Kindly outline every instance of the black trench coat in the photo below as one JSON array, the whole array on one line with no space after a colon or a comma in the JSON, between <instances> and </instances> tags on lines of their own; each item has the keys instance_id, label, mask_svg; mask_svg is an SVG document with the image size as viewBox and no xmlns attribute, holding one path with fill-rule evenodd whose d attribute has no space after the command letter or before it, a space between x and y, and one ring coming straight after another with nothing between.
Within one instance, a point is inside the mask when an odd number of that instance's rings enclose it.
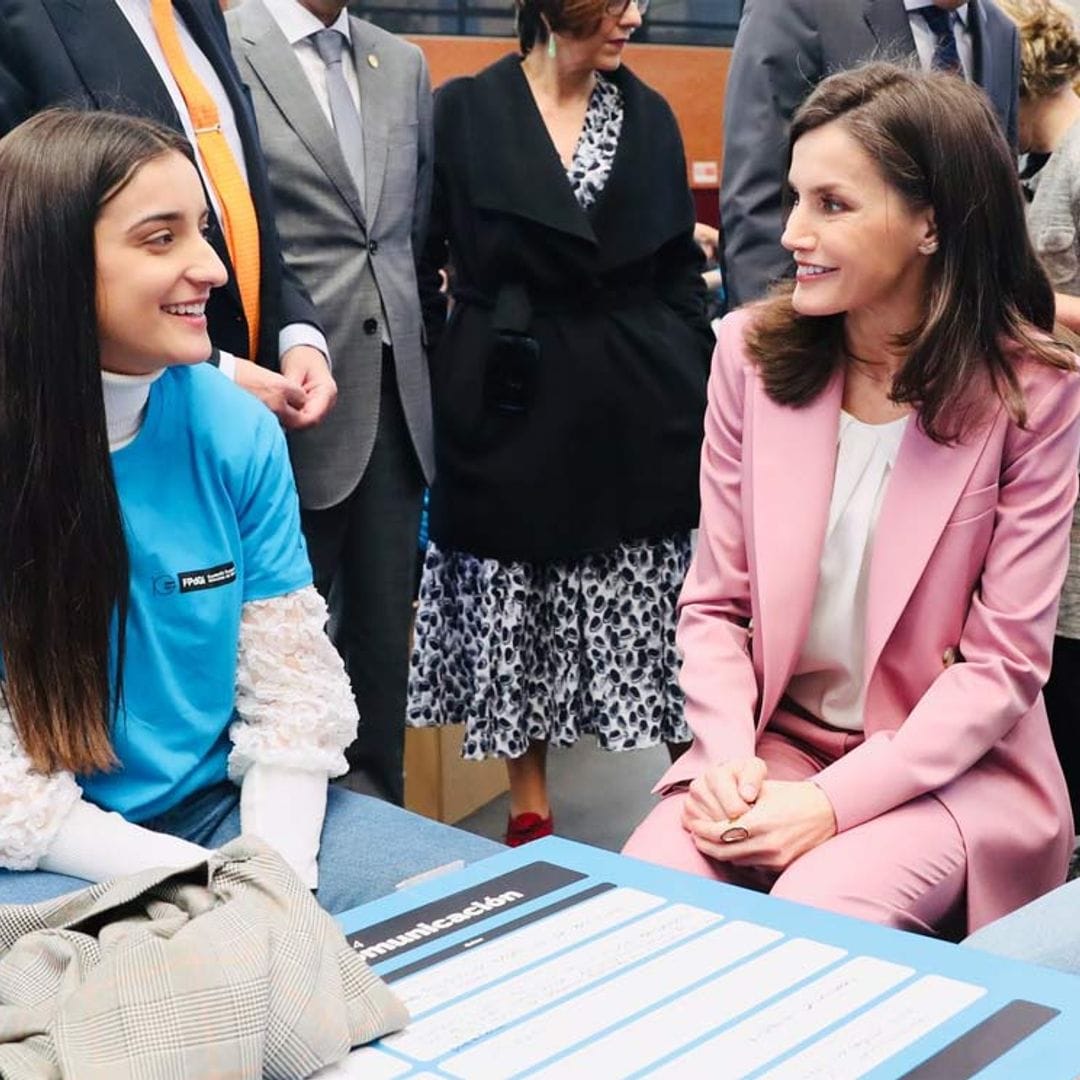
<instances>
[{"instance_id":1,"label":"black trench coat","mask_svg":"<svg viewBox=\"0 0 1080 1080\"><path fill-rule=\"evenodd\" d=\"M698 512L697 478L708 366L713 340L706 314L701 255L693 239L694 214L679 131L668 104L624 67L611 76L623 92L625 112L621 138L607 185L589 212L580 209L516 57L510 55L474 77L455 80L441 89L435 105L436 175L432 224L421 270L434 399L437 476L432 496L431 536L442 547L505 560L548 561L612 548L623 541L660 537L694 527ZM495 409L485 391L495 340L492 305L506 284L525 287L533 309L527 331L539 344L539 359L529 366L531 399L523 413ZM437 296L437 269L450 262L455 302L447 323Z\"/></svg>"}]
</instances>

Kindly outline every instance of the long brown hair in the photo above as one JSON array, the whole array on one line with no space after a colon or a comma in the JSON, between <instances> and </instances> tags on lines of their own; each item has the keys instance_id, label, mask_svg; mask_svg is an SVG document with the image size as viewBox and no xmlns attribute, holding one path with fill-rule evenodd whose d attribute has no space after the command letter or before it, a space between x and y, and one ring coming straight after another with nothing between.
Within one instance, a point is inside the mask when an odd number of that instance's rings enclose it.
<instances>
[{"instance_id":1,"label":"long brown hair","mask_svg":"<svg viewBox=\"0 0 1080 1080\"><path fill-rule=\"evenodd\" d=\"M894 343L907 357L892 383L891 399L917 407L919 424L931 439L952 444L984 420L995 393L1019 424L1026 420L1025 403L1013 365L1016 346L1034 359L1063 369L1076 366L1071 351L1048 337L1054 330L1054 296L1029 239L1013 156L984 95L955 76L912 70L890 63L873 63L824 79L793 116L788 153L802 135L832 122L839 123L877 164L884 178L913 209L933 208L940 244L930 263L922 322ZM761 305L747 343L771 398L781 404L803 405L822 391L837 367L845 362L843 315L807 317L793 310L789 282Z\"/></svg>"},{"instance_id":2,"label":"long brown hair","mask_svg":"<svg viewBox=\"0 0 1080 1080\"><path fill-rule=\"evenodd\" d=\"M116 763L109 733L121 698L129 567L120 507L111 464L101 382L97 326L94 229L101 207L127 184L141 165L173 150L191 155L185 139L153 123L109 113L50 110L31 118L0 141L0 649L3 659L3 692L21 742L35 768L47 774L61 768L85 774Z\"/></svg>"}]
</instances>

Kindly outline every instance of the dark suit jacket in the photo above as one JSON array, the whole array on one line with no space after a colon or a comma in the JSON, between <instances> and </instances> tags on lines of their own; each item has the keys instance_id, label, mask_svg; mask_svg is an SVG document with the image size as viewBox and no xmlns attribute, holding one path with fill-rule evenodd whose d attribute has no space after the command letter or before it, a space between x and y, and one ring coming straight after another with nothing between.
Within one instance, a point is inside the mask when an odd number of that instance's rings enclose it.
<instances>
[{"instance_id":1,"label":"dark suit jacket","mask_svg":"<svg viewBox=\"0 0 1080 1080\"><path fill-rule=\"evenodd\" d=\"M694 527L698 508L697 478L708 362L714 340L705 313L700 254L692 238L694 215L678 128L667 103L624 68L613 76L625 96L625 122L609 182L589 214L579 207L520 67L520 57L508 56L474 77L450 82L436 98L435 196L422 284L429 316L435 417L436 475L432 508L432 535L442 546L503 559L546 560L610 548L625 540L659 536ZM532 397L524 412L510 413L492 406L493 301L506 282L526 287L533 311L525 329L538 341L541 355L526 373ZM448 244L456 302L445 330L433 301L434 269L445 264Z\"/></svg>"},{"instance_id":2,"label":"dark suit jacket","mask_svg":"<svg viewBox=\"0 0 1080 1080\"><path fill-rule=\"evenodd\" d=\"M793 113L814 86L828 74L850 68L867 59L906 59L917 55L903 0L747 0L733 51L725 97L723 178L721 192L725 282L730 308L761 297L771 282L792 271L792 258L779 244L783 223L782 193L786 185L788 124ZM969 7L976 82L985 90L1013 147L1017 143L1019 44L1015 26L988 0L970 0Z\"/></svg>"},{"instance_id":3,"label":"dark suit jacket","mask_svg":"<svg viewBox=\"0 0 1080 1080\"><path fill-rule=\"evenodd\" d=\"M127 112L154 119L181 132L183 127L169 94L121 10L109 0L0 0L0 133L6 132L34 113L49 106L62 105ZM261 254L260 327L257 361L270 369L278 368L278 334L281 326L297 322L320 325L314 307L295 275L284 266L274 222L273 206L253 115L231 57L223 19L217 0L174 0L174 7L221 80L235 114L243 146L248 181L259 222ZM246 358L249 352L247 327L236 283L220 229L212 229L211 239L230 272L227 286L213 291L207 311L211 339L215 346Z\"/></svg>"}]
</instances>

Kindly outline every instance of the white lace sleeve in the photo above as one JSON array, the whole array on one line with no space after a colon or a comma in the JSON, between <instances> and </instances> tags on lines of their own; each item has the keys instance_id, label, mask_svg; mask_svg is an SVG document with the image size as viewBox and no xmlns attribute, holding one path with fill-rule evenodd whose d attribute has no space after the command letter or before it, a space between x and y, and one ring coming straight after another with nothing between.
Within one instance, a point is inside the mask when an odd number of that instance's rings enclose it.
<instances>
[{"instance_id":1,"label":"white lace sleeve","mask_svg":"<svg viewBox=\"0 0 1080 1080\"><path fill-rule=\"evenodd\" d=\"M322 772L334 777L346 773L348 768L343 752L355 737L359 717L342 660L325 633L327 614L325 603L313 586L280 597L248 602L243 607L239 644L236 708L239 719L230 729L233 747L229 760L229 777L238 783L254 762Z\"/></svg>"},{"instance_id":2,"label":"white lace sleeve","mask_svg":"<svg viewBox=\"0 0 1080 1080\"><path fill-rule=\"evenodd\" d=\"M74 803L80 799L81 791L70 773L62 772L46 775L33 770L29 759L23 750L7 706L0 702L0 867L12 870L33 870L44 855Z\"/></svg>"}]
</instances>

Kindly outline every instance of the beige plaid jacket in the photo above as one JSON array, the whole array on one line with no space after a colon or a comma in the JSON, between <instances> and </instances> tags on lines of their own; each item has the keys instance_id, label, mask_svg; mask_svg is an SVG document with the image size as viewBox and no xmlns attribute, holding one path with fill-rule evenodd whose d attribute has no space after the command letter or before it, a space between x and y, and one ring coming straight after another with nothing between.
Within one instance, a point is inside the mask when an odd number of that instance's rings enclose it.
<instances>
[{"instance_id":1,"label":"beige plaid jacket","mask_svg":"<svg viewBox=\"0 0 1080 1080\"><path fill-rule=\"evenodd\" d=\"M409 1018L403 1005L347 944L338 926L279 857L256 839L239 838L188 871L155 870L98 885L39 905L0 905L0 1076L5 1080L173 1080L306 1077L348 1054L349 1048L403 1027Z\"/></svg>"}]
</instances>

